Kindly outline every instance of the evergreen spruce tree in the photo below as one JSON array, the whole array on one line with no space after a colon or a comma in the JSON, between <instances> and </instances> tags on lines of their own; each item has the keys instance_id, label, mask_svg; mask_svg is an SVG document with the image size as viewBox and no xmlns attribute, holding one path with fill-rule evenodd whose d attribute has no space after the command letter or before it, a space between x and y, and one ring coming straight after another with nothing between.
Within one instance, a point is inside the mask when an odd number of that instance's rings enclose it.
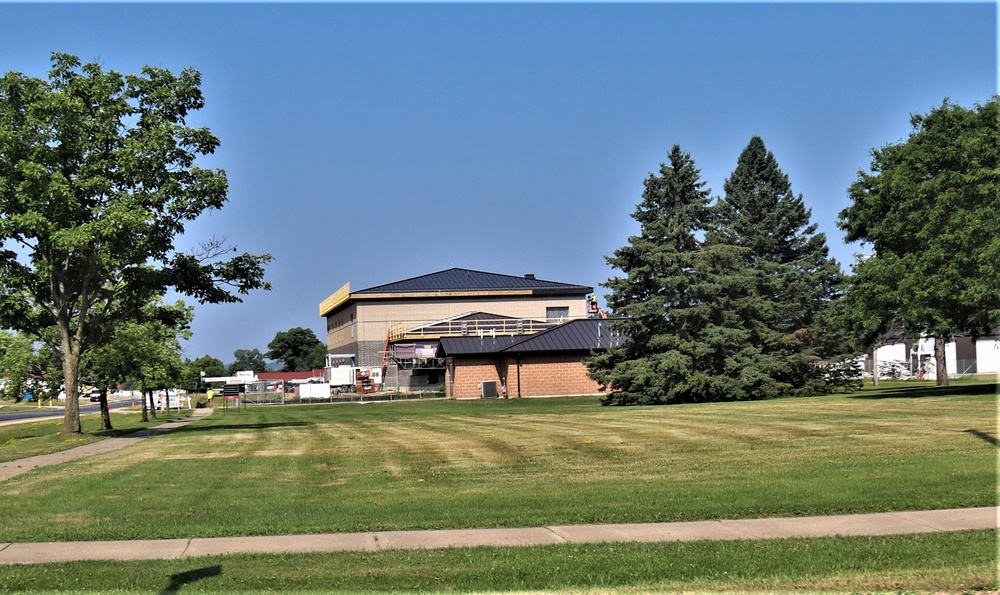
<instances>
[{"instance_id":1,"label":"evergreen spruce tree","mask_svg":"<svg viewBox=\"0 0 1000 595\"><path fill-rule=\"evenodd\" d=\"M632 216L641 224L641 232L606 260L625 275L607 280L608 304L617 318L611 324L628 338L626 342L589 360L590 376L611 391L602 403L616 405L759 399L779 396L825 392L845 379L840 370L825 363L847 352L849 345L834 325L842 276L838 263L829 257L824 235L810 221L810 213L760 139L755 136L741 155L736 169L725 183L725 195L714 206L691 156L675 146L658 174L646 178L643 199Z\"/></svg>"},{"instance_id":2,"label":"evergreen spruce tree","mask_svg":"<svg viewBox=\"0 0 1000 595\"><path fill-rule=\"evenodd\" d=\"M724 184L725 195L715 206L717 224L707 234L706 243L716 249L739 252L740 283L731 283L719 299L740 302L739 316L729 318L724 324L732 326L733 333L745 335L748 342L741 362L746 368L737 376L745 381L736 383L745 398L766 398L783 394L810 394L830 389L822 363L847 351L845 342L838 340L830 323L844 277L839 266L829 255L825 237L810 220L810 211L804 206L801 195L794 194L787 176L759 137L753 137L739 157L736 168Z\"/></svg>"},{"instance_id":3,"label":"evergreen spruce tree","mask_svg":"<svg viewBox=\"0 0 1000 595\"><path fill-rule=\"evenodd\" d=\"M651 174L644 182L644 192L633 216L641 225L640 236L629 237L629 244L617 250L607 260L613 267L623 272L624 276L611 278L604 284L611 292L607 297L609 307L619 319L612 322L613 328L629 337L624 344L592 358L588 363L591 377L611 390L604 404L654 404L685 400L683 394L690 391L697 368L694 356L698 347L690 343L704 325L704 309L689 289L695 275L696 261L701 250L698 234L704 231L711 215L710 196L691 157L675 145L669 155L669 165L661 163L659 175Z\"/></svg>"}]
</instances>

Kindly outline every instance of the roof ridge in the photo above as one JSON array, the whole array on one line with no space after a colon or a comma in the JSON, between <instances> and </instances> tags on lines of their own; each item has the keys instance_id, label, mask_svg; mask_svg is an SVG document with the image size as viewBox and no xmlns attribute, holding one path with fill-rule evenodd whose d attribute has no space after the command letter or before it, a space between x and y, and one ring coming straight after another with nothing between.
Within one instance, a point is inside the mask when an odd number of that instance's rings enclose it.
<instances>
[{"instance_id":1,"label":"roof ridge","mask_svg":"<svg viewBox=\"0 0 1000 595\"><path fill-rule=\"evenodd\" d=\"M533 274L521 276L468 269L459 267L446 269L366 288L352 293L357 294L373 294L392 291L413 292L458 291L477 291L523 289L551 290L556 289L578 290L586 292L592 290L588 286L538 279Z\"/></svg>"}]
</instances>

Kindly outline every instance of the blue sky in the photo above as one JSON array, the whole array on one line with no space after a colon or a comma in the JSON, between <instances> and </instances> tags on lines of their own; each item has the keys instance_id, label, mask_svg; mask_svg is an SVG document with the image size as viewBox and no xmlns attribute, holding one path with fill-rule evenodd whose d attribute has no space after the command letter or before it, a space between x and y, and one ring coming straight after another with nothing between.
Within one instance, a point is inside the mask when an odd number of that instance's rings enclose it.
<instances>
[{"instance_id":1,"label":"blue sky","mask_svg":"<svg viewBox=\"0 0 1000 595\"><path fill-rule=\"evenodd\" d=\"M603 259L639 230L630 216L640 199L643 178L658 168L675 142L690 153L716 196L752 135L761 135L829 241L832 254L847 268L858 246L845 246L834 220L848 202L846 188L870 162L870 149L906 138L911 113L925 113L946 99L969 106L997 93L997 4L894 3L683 3L585 4L553 3L64 4L0 3L0 69L44 77L52 51L67 52L125 73L147 64L176 70L191 66L201 71L207 104L191 121L211 128L222 140L221 150L201 163L227 170L231 202L193 224L178 245L190 248L215 234L250 252L274 255L267 276L274 290L249 295L242 304L198 306L186 357L212 355L228 363L235 349L266 348L276 332L302 325L325 337L317 304L347 281L357 290L455 266L595 286L616 274Z\"/></svg>"}]
</instances>

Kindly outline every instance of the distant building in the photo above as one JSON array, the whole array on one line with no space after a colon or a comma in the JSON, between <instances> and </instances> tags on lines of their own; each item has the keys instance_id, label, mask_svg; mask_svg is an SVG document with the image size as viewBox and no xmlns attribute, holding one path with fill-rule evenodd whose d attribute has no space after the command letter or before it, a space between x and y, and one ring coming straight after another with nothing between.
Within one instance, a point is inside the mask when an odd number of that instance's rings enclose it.
<instances>
[{"instance_id":1,"label":"distant building","mask_svg":"<svg viewBox=\"0 0 1000 595\"><path fill-rule=\"evenodd\" d=\"M276 382L277 381L286 382L305 381L313 379L322 379L324 376L324 369L316 369L316 370L292 372L277 371L261 372L256 372L256 378L260 381Z\"/></svg>"},{"instance_id":2,"label":"distant building","mask_svg":"<svg viewBox=\"0 0 1000 595\"><path fill-rule=\"evenodd\" d=\"M918 376L921 368L932 370L935 363L933 338L906 339L901 330L888 333L880 346L865 355L864 370L865 376L870 376L875 365L881 370L883 376ZM1000 374L1000 327L996 327L988 335L975 338L965 335L958 335L945 344L945 355L948 375L952 377L976 374Z\"/></svg>"},{"instance_id":3,"label":"distant building","mask_svg":"<svg viewBox=\"0 0 1000 595\"><path fill-rule=\"evenodd\" d=\"M587 318L588 297L593 287L536 279L533 275L515 276L454 268L357 291L346 284L319 305L319 314L326 319L328 357L360 367L382 368L384 388L408 390L440 390L445 388L445 357L439 354L442 339L448 337L523 337L551 329L560 323Z\"/></svg>"}]
</instances>

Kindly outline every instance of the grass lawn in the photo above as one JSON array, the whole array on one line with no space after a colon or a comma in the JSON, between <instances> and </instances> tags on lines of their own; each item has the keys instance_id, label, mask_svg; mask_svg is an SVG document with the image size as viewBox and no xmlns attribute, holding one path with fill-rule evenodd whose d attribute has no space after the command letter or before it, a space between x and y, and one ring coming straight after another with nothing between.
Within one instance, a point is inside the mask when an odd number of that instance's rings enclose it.
<instances>
[{"instance_id":1,"label":"grass lawn","mask_svg":"<svg viewBox=\"0 0 1000 595\"><path fill-rule=\"evenodd\" d=\"M0 483L4 512L0 542L228 536L380 530L634 522L807 515L996 505L997 499L997 387L993 384L960 384L943 390L916 383L887 383L849 395L758 402L622 408L601 407L597 398L406 402L272 407L222 413L117 452L37 470ZM202 560L56 564L3 568L0 592L75 588L81 591L206 591L285 590L328 592L332 590L623 590L768 591L979 590L997 588L996 531L932 535L680 544L614 544L273 556L230 556Z\"/></svg>"},{"instance_id":2,"label":"grass lawn","mask_svg":"<svg viewBox=\"0 0 1000 595\"><path fill-rule=\"evenodd\" d=\"M154 593L175 592L235 593L283 591L301 593L361 592L576 592L603 593L682 592L812 592L981 591L997 589L994 530L880 537L639 544L558 545L528 548L488 547L412 551L345 552L336 554L280 555L244 555L126 563L86 562L3 567L0 576L0 592Z\"/></svg>"},{"instance_id":3,"label":"grass lawn","mask_svg":"<svg viewBox=\"0 0 1000 595\"><path fill-rule=\"evenodd\" d=\"M111 412L111 421L113 430L102 431L100 414L87 414L81 416L81 424L84 434L62 435L62 417L29 422L0 425L0 463L38 455L56 452L99 441L108 438L122 436L144 428L152 427L171 420L187 417L187 413L159 413L157 418L145 423L141 422L141 415L135 412L123 413Z\"/></svg>"},{"instance_id":4,"label":"grass lawn","mask_svg":"<svg viewBox=\"0 0 1000 595\"><path fill-rule=\"evenodd\" d=\"M222 413L123 450L40 470L0 483L0 498L5 502L0 541L132 539L477 527L514 527L558 524L651 522L984 506L997 503L996 386L963 386L939 396L933 390L889 388L820 398L661 407L607 408L593 398L405 402L260 408Z\"/></svg>"}]
</instances>

